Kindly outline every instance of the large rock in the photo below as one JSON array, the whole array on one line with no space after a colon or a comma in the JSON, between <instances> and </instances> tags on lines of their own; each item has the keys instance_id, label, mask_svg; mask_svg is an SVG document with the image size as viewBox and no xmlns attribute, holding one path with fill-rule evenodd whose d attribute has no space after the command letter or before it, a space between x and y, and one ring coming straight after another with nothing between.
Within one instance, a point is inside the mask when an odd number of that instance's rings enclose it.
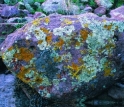
<instances>
[{"instance_id":1,"label":"large rock","mask_svg":"<svg viewBox=\"0 0 124 107\"><path fill-rule=\"evenodd\" d=\"M124 43L123 41L124 35L118 36L124 29L124 23L120 21L110 19L100 18L93 14L89 13L90 14L76 15L72 16L52 15L42 18L37 19L27 24L23 27L15 32L9 35L8 36L1 46L2 58L7 67L11 71L20 79L24 82L28 84L33 88L37 90L37 91L42 97L55 99L59 98L58 100L66 101L70 99L77 100L78 98L87 99L92 98L100 93L105 89L111 86L116 80L124 75L123 68L124 61L123 60L123 53Z\"/></svg>"}]
</instances>

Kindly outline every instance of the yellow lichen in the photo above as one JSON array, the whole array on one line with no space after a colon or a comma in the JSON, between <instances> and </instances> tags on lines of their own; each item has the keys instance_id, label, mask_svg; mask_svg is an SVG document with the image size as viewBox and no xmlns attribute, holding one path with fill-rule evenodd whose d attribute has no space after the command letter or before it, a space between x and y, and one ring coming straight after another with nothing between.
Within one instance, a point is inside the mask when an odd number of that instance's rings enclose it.
<instances>
[{"instance_id":1,"label":"yellow lichen","mask_svg":"<svg viewBox=\"0 0 124 107\"><path fill-rule=\"evenodd\" d=\"M32 24L36 26L37 25L39 25L41 20L39 19L37 19L33 21L32 20Z\"/></svg>"},{"instance_id":2,"label":"yellow lichen","mask_svg":"<svg viewBox=\"0 0 124 107\"><path fill-rule=\"evenodd\" d=\"M22 47L19 49L19 53L15 53L14 56L16 58L19 60L23 60L27 62L28 62L34 57L33 53L29 52L31 51L26 48Z\"/></svg>"},{"instance_id":3,"label":"yellow lichen","mask_svg":"<svg viewBox=\"0 0 124 107\"><path fill-rule=\"evenodd\" d=\"M67 68L72 69L70 70L74 72L71 72L71 73L73 77L77 77L77 75L82 68L84 68L84 65L78 66L77 64L73 63L72 64L70 67L69 64Z\"/></svg>"},{"instance_id":4,"label":"yellow lichen","mask_svg":"<svg viewBox=\"0 0 124 107\"><path fill-rule=\"evenodd\" d=\"M50 22L50 18L49 17L45 17L47 18L44 18L44 22L48 24Z\"/></svg>"},{"instance_id":5,"label":"yellow lichen","mask_svg":"<svg viewBox=\"0 0 124 107\"><path fill-rule=\"evenodd\" d=\"M88 23L85 23L84 26L86 28L88 28Z\"/></svg>"},{"instance_id":6,"label":"yellow lichen","mask_svg":"<svg viewBox=\"0 0 124 107\"><path fill-rule=\"evenodd\" d=\"M64 18L63 23L69 25L74 23L69 19L65 19Z\"/></svg>"}]
</instances>

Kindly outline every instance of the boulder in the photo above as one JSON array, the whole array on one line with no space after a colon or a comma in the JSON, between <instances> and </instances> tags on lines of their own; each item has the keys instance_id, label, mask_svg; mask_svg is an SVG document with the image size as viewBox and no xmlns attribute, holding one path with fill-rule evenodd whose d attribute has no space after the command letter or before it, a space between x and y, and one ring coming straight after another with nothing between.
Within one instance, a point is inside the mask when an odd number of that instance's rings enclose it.
<instances>
[{"instance_id":1,"label":"boulder","mask_svg":"<svg viewBox=\"0 0 124 107\"><path fill-rule=\"evenodd\" d=\"M93 98L107 88L114 84L116 80L124 76L123 67L124 62L122 57L123 57L124 42L123 41L124 35L117 37L124 29L124 24L122 21L103 18L101 18L91 13L76 15L66 15L68 16L61 15L57 15L53 14L42 18L36 19L29 23L24 26L15 32L9 35L1 45L0 47L2 54L2 58L5 64L11 72L21 80L26 83L31 87L35 89L42 97L46 98L50 98L54 100L60 101L77 100L80 98L80 100Z\"/></svg>"}]
</instances>

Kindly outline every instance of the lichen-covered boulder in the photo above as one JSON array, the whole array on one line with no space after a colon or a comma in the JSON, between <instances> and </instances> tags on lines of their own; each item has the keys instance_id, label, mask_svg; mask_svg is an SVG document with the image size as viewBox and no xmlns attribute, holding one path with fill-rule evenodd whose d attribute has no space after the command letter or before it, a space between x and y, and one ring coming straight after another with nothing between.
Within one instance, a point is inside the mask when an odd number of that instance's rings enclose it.
<instances>
[{"instance_id":1,"label":"lichen-covered boulder","mask_svg":"<svg viewBox=\"0 0 124 107\"><path fill-rule=\"evenodd\" d=\"M8 36L1 46L2 58L7 67L11 71L20 79L24 82L30 85L31 87L36 89L39 94L43 97L48 98L65 98L61 100L66 100L72 97L72 99L81 97L84 98L91 98L99 94L103 90L112 85L115 81L115 79L119 78L124 75L119 64L116 65L118 52L121 52L121 49L116 52L117 35L115 35L115 31L119 32L123 32L124 28L124 22L113 20L100 18L94 15L95 14L87 14L70 16L56 15L52 15L42 18L37 19L27 24L23 27L15 32L9 35Z\"/></svg>"}]
</instances>

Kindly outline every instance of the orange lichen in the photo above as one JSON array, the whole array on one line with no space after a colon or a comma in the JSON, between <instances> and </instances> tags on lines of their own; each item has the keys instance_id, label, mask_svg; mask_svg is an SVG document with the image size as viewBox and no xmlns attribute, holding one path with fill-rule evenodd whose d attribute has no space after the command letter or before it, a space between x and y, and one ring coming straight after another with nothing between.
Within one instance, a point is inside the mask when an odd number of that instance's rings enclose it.
<instances>
[{"instance_id":1,"label":"orange lichen","mask_svg":"<svg viewBox=\"0 0 124 107\"><path fill-rule=\"evenodd\" d=\"M46 41L49 45L52 40L52 34L50 34L46 37Z\"/></svg>"},{"instance_id":2,"label":"orange lichen","mask_svg":"<svg viewBox=\"0 0 124 107\"><path fill-rule=\"evenodd\" d=\"M84 63L83 59L82 58L78 58L78 62L82 64Z\"/></svg>"},{"instance_id":3,"label":"orange lichen","mask_svg":"<svg viewBox=\"0 0 124 107\"><path fill-rule=\"evenodd\" d=\"M13 50L13 46L12 46L7 50L9 51Z\"/></svg>"},{"instance_id":4,"label":"orange lichen","mask_svg":"<svg viewBox=\"0 0 124 107\"><path fill-rule=\"evenodd\" d=\"M29 72L29 69L28 69L23 66L20 68L20 71L17 75L17 77L21 80L26 83L30 82L30 79L27 79L25 76L25 74Z\"/></svg>"},{"instance_id":5,"label":"orange lichen","mask_svg":"<svg viewBox=\"0 0 124 107\"><path fill-rule=\"evenodd\" d=\"M80 42L77 41L75 44L76 46L80 46Z\"/></svg>"},{"instance_id":6,"label":"orange lichen","mask_svg":"<svg viewBox=\"0 0 124 107\"><path fill-rule=\"evenodd\" d=\"M39 37L40 33L38 30L33 31L35 32L35 35L36 33Z\"/></svg>"},{"instance_id":7,"label":"orange lichen","mask_svg":"<svg viewBox=\"0 0 124 107\"><path fill-rule=\"evenodd\" d=\"M42 44L43 40L39 40L38 43L38 44Z\"/></svg>"},{"instance_id":8,"label":"orange lichen","mask_svg":"<svg viewBox=\"0 0 124 107\"><path fill-rule=\"evenodd\" d=\"M104 28L108 30L111 30L112 26L112 24L110 25L105 25Z\"/></svg>"},{"instance_id":9,"label":"orange lichen","mask_svg":"<svg viewBox=\"0 0 124 107\"><path fill-rule=\"evenodd\" d=\"M82 41L86 41L87 38L89 33L87 30L83 29L81 31L80 29L80 34L82 39L84 40Z\"/></svg>"},{"instance_id":10,"label":"orange lichen","mask_svg":"<svg viewBox=\"0 0 124 107\"><path fill-rule=\"evenodd\" d=\"M61 50L64 43L64 40L60 38L59 37L59 42L55 43L55 46L60 48Z\"/></svg>"},{"instance_id":11,"label":"orange lichen","mask_svg":"<svg viewBox=\"0 0 124 107\"><path fill-rule=\"evenodd\" d=\"M48 34L49 32L49 30L43 27L44 28L40 28L40 31L41 29L44 33Z\"/></svg>"},{"instance_id":12,"label":"orange lichen","mask_svg":"<svg viewBox=\"0 0 124 107\"><path fill-rule=\"evenodd\" d=\"M15 53L14 56L16 58L19 60L23 60L27 62L28 62L34 57L33 53L29 52L31 51L26 48L22 47L19 49L19 53Z\"/></svg>"}]
</instances>

